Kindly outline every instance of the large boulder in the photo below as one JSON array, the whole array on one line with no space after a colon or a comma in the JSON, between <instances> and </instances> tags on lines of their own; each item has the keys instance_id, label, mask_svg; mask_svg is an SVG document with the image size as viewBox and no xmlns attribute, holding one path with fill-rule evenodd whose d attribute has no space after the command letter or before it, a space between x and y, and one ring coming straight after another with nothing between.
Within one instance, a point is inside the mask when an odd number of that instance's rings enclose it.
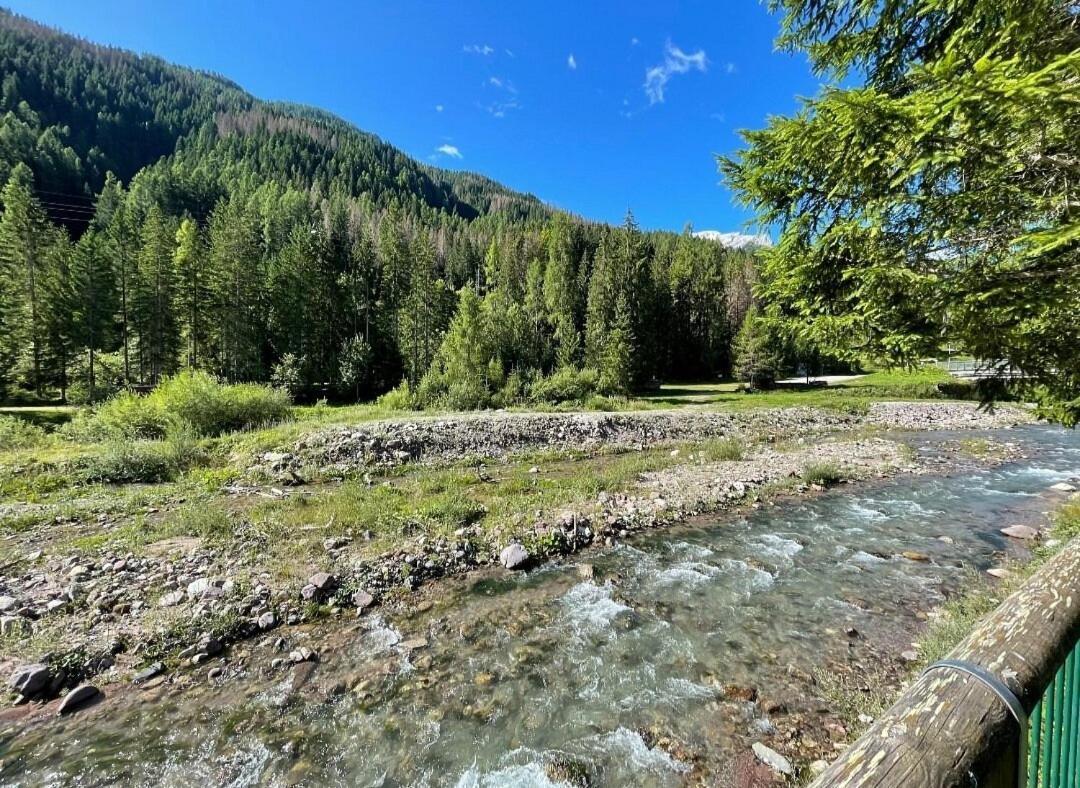
<instances>
[{"instance_id":1,"label":"large boulder","mask_svg":"<svg viewBox=\"0 0 1080 788\"><path fill-rule=\"evenodd\" d=\"M529 553L520 543L514 542L509 545L502 550L499 557L500 561L504 567L511 570L523 568L530 557Z\"/></svg>"},{"instance_id":2,"label":"large boulder","mask_svg":"<svg viewBox=\"0 0 1080 788\"><path fill-rule=\"evenodd\" d=\"M24 698L34 697L49 687L52 679L51 671L45 664L29 664L17 668L9 679L9 686Z\"/></svg>"},{"instance_id":3,"label":"large boulder","mask_svg":"<svg viewBox=\"0 0 1080 788\"><path fill-rule=\"evenodd\" d=\"M102 693L97 687L89 684L82 684L74 689L65 696L58 708L58 714L66 714L77 710L99 698Z\"/></svg>"}]
</instances>

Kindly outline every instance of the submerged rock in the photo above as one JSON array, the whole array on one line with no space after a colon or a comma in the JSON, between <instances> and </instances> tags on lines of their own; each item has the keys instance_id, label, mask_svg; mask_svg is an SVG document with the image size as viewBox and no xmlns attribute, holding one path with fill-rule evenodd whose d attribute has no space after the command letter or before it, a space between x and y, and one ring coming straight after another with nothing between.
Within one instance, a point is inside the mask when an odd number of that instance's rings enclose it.
<instances>
[{"instance_id":1,"label":"submerged rock","mask_svg":"<svg viewBox=\"0 0 1080 788\"><path fill-rule=\"evenodd\" d=\"M1034 540L1038 538L1041 533L1036 529L1027 525L1017 524L1000 529L1001 533L1012 538L1023 540Z\"/></svg>"}]
</instances>

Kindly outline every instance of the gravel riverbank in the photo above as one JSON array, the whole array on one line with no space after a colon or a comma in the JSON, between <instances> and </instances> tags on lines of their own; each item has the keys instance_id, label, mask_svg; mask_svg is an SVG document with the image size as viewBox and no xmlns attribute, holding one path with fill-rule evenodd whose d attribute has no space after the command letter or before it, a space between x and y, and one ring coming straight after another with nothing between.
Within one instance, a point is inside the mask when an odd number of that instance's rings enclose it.
<instances>
[{"instance_id":1,"label":"gravel riverbank","mask_svg":"<svg viewBox=\"0 0 1080 788\"><path fill-rule=\"evenodd\" d=\"M868 426L919 429L995 428L1029 420L1021 410L984 413L965 403L887 403L861 416L805 409L730 414L701 411L618 414L503 414L376 424L357 429L335 429L302 439L292 450L270 458L277 473L290 468L330 467L340 472L407 461L444 462L470 457L504 457L538 448L632 449L730 436L753 439L742 458L711 463L689 448L672 451L672 467L644 474L624 489L603 490L595 499L555 510L540 510L487 531L468 525L450 537L404 536L394 550L360 560L353 536L327 538L318 565L297 566L290 582L271 575L259 561L260 532L241 529L231 543L175 539L136 553L108 546L79 552L30 550L0 575L0 623L9 655L0 662L4 674L23 669L12 688L20 699L58 703L66 691L91 677L100 686L169 671L196 681L206 668L191 670L226 655L228 643L310 621L312 616L360 614L378 604L412 604L408 592L438 578L496 564L516 569L698 514L755 502L771 490L802 491L840 480L851 481L928 468L893 440L844 436ZM278 666L315 660L318 652L306 649L281 655ZM32 683L24 683L26 663L43 666ZM806 472L814 466L838 477L817 479ZM783 438L783 448L769 446Z\"/></svg>"}]
</instances>

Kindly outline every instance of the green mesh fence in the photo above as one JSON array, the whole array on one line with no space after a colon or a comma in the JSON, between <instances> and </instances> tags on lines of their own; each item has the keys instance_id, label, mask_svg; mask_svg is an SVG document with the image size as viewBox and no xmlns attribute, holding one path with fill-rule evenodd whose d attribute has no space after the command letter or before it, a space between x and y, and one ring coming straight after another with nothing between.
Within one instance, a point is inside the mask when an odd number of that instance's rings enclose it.
<instances>
[{"instance_id":1,"label":"green mesh fence","mask_svg":"<svg viewBox=\"0 0 1080 788\"><path fill-rule=\"evenodd\" d=\"M1075 647L1058 671L1054 679L1029 717L1027 774L1026 785L1030 788L1080 788L1080 691L1080 655Z\"/></svg>"}]
</instances>

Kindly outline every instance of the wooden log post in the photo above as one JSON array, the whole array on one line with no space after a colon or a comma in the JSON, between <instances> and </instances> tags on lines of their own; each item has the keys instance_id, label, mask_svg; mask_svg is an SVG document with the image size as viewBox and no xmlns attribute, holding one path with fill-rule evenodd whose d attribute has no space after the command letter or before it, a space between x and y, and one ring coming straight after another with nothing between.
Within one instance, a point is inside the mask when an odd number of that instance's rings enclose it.
<instances>
[{"instance_id":1,"label":"wooden log post","mask_svg":"<svg viewBox=\"0 0 1080 788\"><path fill-rule=\"evenodd\" d=\"M812 788L940 788L966 786L1017 786L1020 731L1004 702L978 679L956 670L936 669L920 676L885 714L812 783ZM949 654L949 658L967 661L986 670L1006 684L1029 714L1080 637L1080 537L1070 542L1009 597Z\"/></svg>"}]
</instances>

